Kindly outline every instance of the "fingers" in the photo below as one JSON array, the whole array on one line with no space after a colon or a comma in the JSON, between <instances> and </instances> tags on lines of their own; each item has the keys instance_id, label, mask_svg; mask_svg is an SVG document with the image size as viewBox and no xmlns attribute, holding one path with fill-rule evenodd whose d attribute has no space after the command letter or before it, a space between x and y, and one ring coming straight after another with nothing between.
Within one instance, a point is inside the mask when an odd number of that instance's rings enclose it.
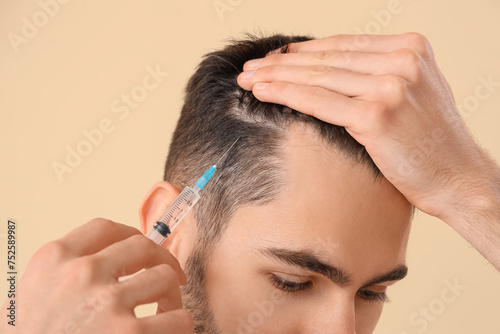
<instances>
[{"instance_id":1,"label":"fingers","mask_svg":"<svg viewBox=\"0 0 500 334\"><path fill-rule=\"evenodd\" d=\"M138 320L141 333L156 334L174 333L177 334L191 334L194 329L194 325L192 315L186 310L182 309L178 309L173 311L157 314L157 315L144 318Z\"/></svg>"},{"instance_id":2,"label":"fingers","mask_svg":"<svg viewBox=\"0 0 500 334\"><path fill-rule=\"evenodd\" d=\"M270 55L258 60L253 60L247 61L244 65L243 70L248 71L273 66L318 66L318 65L347 70L361 74L380 75L393 74L398 75L410 81L415 81L414 69L420 67L423 62L422 58L416 51L407 48L388 52L372 52L331 50L327 49L310 52L276 54Z\"/></svg>"},{"instance_id":3,"label":"fingers","mask_svg":"<svg viewBox=\"0 0 500 334\"><path fill-rule=\"evenodd\" d=\"M253 71L244 72L238 76L238 82L243 89L251 90L255 83L260 82L266 82L283 81L305 86L315 86L327 89L349 97L364 97L366 98L376 90L376 80L371 76L337 68L319 65L313 66L279 66L266 66Z\"/></svg>"},{"instance_id":4,"label":"fingers","mask_svg":"<svg viewBox=\"0 0 500 334\"><path fill-rule=\"evenodd\" d=\"M81 256L93 254L105 248L110 245L134 235L142 235L140 231L132 227L101 218L96 218L70 232L58 241L63 244L77 255Z\"/></svg>"},{"instance_id":5,"label":"fingers","mask_svg":"<svg viewBox=\"0 0 500 334\"><path fill-rule=\"evenodd\" d=\"M397 107L405 99L407 87L413 84L419 84L423 79L423 73L427 72L426 59L433 54L428 42L422 35L415 33L408 33L400 35L337 35L322 39L289 44L287 54L271 54L261 59L248 61L244 66L245 71L238 76L238 83L242 88L253 91L255 97L262 101L286 105L291 108L318 118L326 122L347 127L351 130L359 130L362 112L366 115L370 114L370 110L375 110L372 114L381 114L389 107Z\"/></svg>"},{"instance_id":6,"label":"fingers","mask_svg":"<svg viewBox=\"0 0 500 334\"><path fill-rule=\"evenodd\" d=\"M417 52L424 58L432 55L432 49L427 39L422 34L412 32L396 35L365 35L361 34L353 35L334 35L329 37L302 42L292 43L286 46L287 53L308 52L315 52L325 50L352 51L378 52L385 53L395 51L401 49L411 49ZM272 51L270 54L277 53Z\"/></svg>"},{"instance_id":7,"label":"fingers","mask_svg":"<svg viewBox=\"0 0 500 334\"><path fill-rule=\"evenodd\" d=\"M427 70L425 58L432 52L425 37L416 33L388 36L374 35L337 35L322 39L289 44L287 54L273 54L261 59L248 61L244 66L244 72L238 76L238 83L242 88L254 91L254 95L262 101L284 104L297 104L302 105L304 100L303 90L297 90L296 95L286 97L295 101L286 103L284 97L272 96L265 92L260 92L253 87L257 82L272 83L268 92L285 86L281 82L286 82L297 85L282 89L288 90L299 87L312 86L343 95L348 98L362 99L366 101L382 101L397 102L406 83L415 84L421 83L423 75ZM367 39L362 47L358 39L363 37ZM324 106L327 101L311 104ZM316 93L325 96L325 92L316 90ZM396 95L391 94L396 90ZM259 87L265 86L260 83ZM306 109L295 109L302 111ZM284 102L275 102L279 100Z\"/></svg>"},{"instance_id":8,"label":"fingers","mask_svg":"<svg viewBox=\"0 0 500 334\"><path fill-rule=\"evenodd\" d=\"M167 251L142 235L133 235L127 239L116 243L102 250L93 256L98 262L100 267L114 274L112 279L117 279L122 276L130 275L144 268L150 268L162 264L168 264L176 271L180 284L184 284L187 279L177 260Z\"/></svg>"},{"instance_id":9,"label":"fingers","mask_svg":"<svg viewBox=\"0 0 500 334\"><path fill-rule=\"evenodd\" d=\"M146 270L134 276L125 282L118 284L123 284L124 288L123 295L124 300L122 305L127 309L132 309L136 306L150 303L157 302L160 310L164 312L182 308L182 302L178 276L175 270L166 264L162 264Z\"/></svg>"},{"instance_id":10,"label":"fingers","mask_svg":"<svg viewBox=\"0 0 500 334\"><path fill-rule=\"evenodd\" d=\"M341 126L348 127L352 126L361 115L360 111L364 104L362 100L352 99L343 95L321 87L300 85L293 83L280 81L268 83L257 83L252 90L255 97L261 101L285 105L293 109L309 115L313 116L326 122Z\"/></svg>"}]
</instances>

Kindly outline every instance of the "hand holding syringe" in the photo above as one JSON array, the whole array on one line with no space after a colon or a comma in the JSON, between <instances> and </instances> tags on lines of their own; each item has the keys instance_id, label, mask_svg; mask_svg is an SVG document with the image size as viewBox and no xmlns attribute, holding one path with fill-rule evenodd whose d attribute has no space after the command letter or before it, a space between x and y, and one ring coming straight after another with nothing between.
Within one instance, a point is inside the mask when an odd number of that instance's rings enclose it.
<instances>
[{"instance_id":1,"label":"hand holding syringe","mask_svg":"<svg viewBox=\"0 0 500 334\"><path fill-rule=\"evenodd\" d=\"M238 138L221 157L217 163L209 168L195 183L194 187L185 187L184 189L167 209L153 227L146 235L146 236L160 246L177 226L198 201L200 198L199 191L202 190L207 183L211 178L216 170L217 166L240 138ZM138 273L120 277L119 281L124 282Z\"/></svg>"},{"instance_id":2,"label":"hand holding syringe","mask_svg":"<svg viewBox=\"0 0 500 334\"><path fill-rule=\"evenodd\" d=\"M239 139L239 137L223 155L216 164L210 167L195 183L194 188L186 187L168 208L157 222L155 226L145 235L159 245L161 245L168 236L176 227L200 199L199 191L202 190L207 183L211 178L216 170L218 164L226 155L229 152Z\"/></svg>"}]
</instances>

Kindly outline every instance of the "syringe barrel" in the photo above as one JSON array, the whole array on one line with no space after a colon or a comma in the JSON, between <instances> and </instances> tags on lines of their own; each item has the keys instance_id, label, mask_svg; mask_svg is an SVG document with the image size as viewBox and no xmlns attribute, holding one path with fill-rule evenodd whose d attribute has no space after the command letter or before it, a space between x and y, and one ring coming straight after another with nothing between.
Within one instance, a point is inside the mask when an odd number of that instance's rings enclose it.
<instances>
[{"instance_id":1,"label":"syringe barrel","mask_svg":"<svg viewBox=\"0 0 500 334\"><path fill-rule=\"evenodd\" d=\"M163 223L169 227L170 231L173 231L177 225L187 214L200 198L200 196L198 192L199 188L195 186L195 189L188 187L185 188L169 207L158 221Z\"/></svg>"},{"instance_id":2,"label":"syringe barrel","mask_svg":"<svg viewBox=\"0 0 500 334\"><path fill-rule=\"evenodd\" d=\"M166 236L163 236L157 229L153 227L146 235L146 236L157 244L160 245L163 243L166 238Z\"/></svg>"}]
</instances>

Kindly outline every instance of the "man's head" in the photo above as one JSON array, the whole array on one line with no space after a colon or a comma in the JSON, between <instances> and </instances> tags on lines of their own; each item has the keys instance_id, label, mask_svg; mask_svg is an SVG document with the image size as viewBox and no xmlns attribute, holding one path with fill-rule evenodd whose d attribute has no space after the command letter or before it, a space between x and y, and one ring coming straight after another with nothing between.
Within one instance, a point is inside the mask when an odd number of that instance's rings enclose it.
<instances>
[{"instance_id":1,"label":"man's head","mask_svg":"<svg viewBox=\"0 0 500 334\"><path fill-rule=\"evenodd\" d=\"M165 169L164 182L157 184L147 196L141 210L142 225L149 228L183 187L190 185L238 138L238 142L221 163L213 178L202 192L202 199L193 210L194 214L184 220L169 238L168 247L186 270L188 282L184 288L185 307L191 309L200 332L248 333L253 332L293 333L298 332L347 332L368 333L373 330L382 309L383 292L386 286L405 275L404 259L412 209L410 204L380 173L364 149L343 128L326 123L283 106L261 102L238 86L236 79L247 60L263 57L269 52L293 42L304 41L310 38L277 35L267 38L250 37L242 41L234 41L224 49L206 55L188 84L182 113L173 136Z\"/></svg>"}]
</instances>

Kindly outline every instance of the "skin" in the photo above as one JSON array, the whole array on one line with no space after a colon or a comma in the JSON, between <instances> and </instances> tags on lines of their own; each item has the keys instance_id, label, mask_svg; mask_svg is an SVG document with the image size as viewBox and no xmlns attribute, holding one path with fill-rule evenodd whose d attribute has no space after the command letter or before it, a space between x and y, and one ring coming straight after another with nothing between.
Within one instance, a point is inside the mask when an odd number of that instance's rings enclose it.
<instances>
[{"instance_id":1,"label":"skin","mask_svg":"<svg viewBox=\"0 0 500 334\"><path fill-rule=\"evenodd\" d=\"M288 132L288 137L283 146L285 158L283 168L287 184L279 198L264 206L251 206L237 210L210 258L206 274L209 306L219 333L372 333L383 309L383 300L369 301L362 298L364 289L381 294L398 280L390 279L366 286L367 281L404 265L413 207L385 178L374 179L371 169L348 160L334 147L327 147L311 129L302 125L293 125ZM306 251L316 256L324 263L342 270L350 276L350 283L339 284L319 273L286 263L268 255L263 250L271 248L292 251ZM195 246L197 231L195 222L187 217L172 234L168 248L185 269L185 254L189 254ZM153 225L167 198L175 198L175 193L166 195L174 189L166 181L156 185L145 200L143 214L145 230ZM273 275L296 283L312 282L311 288L306 291L285 292L269 279Z\"/></svg>"},{"instance_id":2,"label":"skin","mask_svg":"<svg viewBox=\"0 0 500 334\"><path fill-rule=\"evenodd\" d=\"M422 35L415 32L397 35L335 35L327 38L288 45L288 54L271 53L263 59L248 61L238 79L240 86L251 91L261 101L282 104L330 123L346 127L347 131L364 146L385 177L417 208L446 222L480 252L496 269L500 271L500 167L473 139L461 118L449 86L437 65L429 41Z\"/></svg>"},{"instance_id":3,"label":"skin","mask_svg":"<svg viewBox=\"0 0 500 334\"><path fill-rule=\"evenodd\" d=\"M380 294L397 281L388 281L364 287L364 282L404 264L406 247L410 227L411 207L405 198L385 179L374 181L370 171L360 166L353 166L337 153L318 144L318 139L307 130L293 130L286 145L285 176L289 183L279 199L264 206L248 207L237 211L222 239L211 258L207 271L207 289L216 321L223 333L245 333L249 332L272 333L372 333L383 307L383 302L364 300L361 296L361 287ZM306 250L319 257L326 264L340 268L350 275L352 282L344 285L336 284L323 275L291 265L262 254L262 249L275 248L297 251ZM292 282L312 282L311 288L305 291L284 292L268 279L272 274ZM261 324L254 312L260 312L264 317Z\"/></svg>"},{"instance_id":4,"label":"skin","mask_svg":"<svg viewBox=\"0 0 500 334\"><path fill-rule=\"evenodd\" d=\"M223 331L233 331L240 316L244 321L256 308L233 295L239 293L250 301L272 301L275 308L256 331L265 332L271 324L280 327L275 332L309 332L370 333L381 311L381 303L368 303L359 299L360 284L370 277L403 263L410 217L408 201L419 209L442 220L454 229L500 271L500 168L473 140L459 116L450 88L438 68L428 41L421 34L409 33L395 36L362 36L342 35L289 45L290 54L271 54L262 60L248 62L238 80L242 87L249 90L261 101L279 103L334 124L344 126L359 143L363 144L386 178L373 183L365 170L346 164L352 178L328 168L342 160L323 148L303 145L307 138L300 138L299 145L289 145L286 165L290 178L284 197L264 207L244 208L236 214L216 250L207 270L207 289L216 322ZM186 218L162 249L142 236L138 230L103 219L95 219L65 236L42 247L32 258L19 284L18 310L28 322L22 323L23 331L33 333L61 333L74 331L108 333L159 333L168 327L175 333L191 333L193 326L189 313L181 309L179 285L186 281L174 254L182 265L193 250L197 234L192 220ZM323 261L340 267L351 275L352 283L340 285L312 273L291 268L258 254L262 246L300 247L319 252ZM146 196L140 213L143 230L147 229L180 191L170 184L160 181ZM276 297L265 275L278 272L286 279L312 280L312 288L306 292ZM133 306L154 301L159 302L159 315L137 320L133 313ZM148 269L125 282L119 282L117 277L132 273L143 267ZM2 332L11 333L16 330L2 321ZM368 287L378 292L391 282ZM288 140L293 144L299 135L293 131ZM348 192L350 187L357 189L356 197ZM39 303L45 304L44 312L39 312ZM314 203L306 201L321 194ZM301 160L301 154L311 154ZM321 200L325 205L318 211ZM77 310L85 310L84 317Z\"/></svg>"},{"instance_id":5,"label":"skin","mask_svg":"<svg viewBox=\"0 0 500 334\"><path fill-rule=\"evenodd\" d=\"M168 326L176 333L191 333L193 326L190 313L182 309L181 294L179 285L185 283L186 277L175 258L169 253L145 237L137 229L102 218L96 218L77 228L62 238L44 245L33 255L17 287L16 306L17 314L22 314L15 327L2 322L2 333L18 333L15 328L20 328L25 333L163 333L163 329ZM159 304L157 316L137 320L133 310L138 305L155 302ZM148 269L123 282L118 282L119 277L132 274L143 268ZM43 304L43 313L39 310Z\"/></svg>"}]
</instances>

